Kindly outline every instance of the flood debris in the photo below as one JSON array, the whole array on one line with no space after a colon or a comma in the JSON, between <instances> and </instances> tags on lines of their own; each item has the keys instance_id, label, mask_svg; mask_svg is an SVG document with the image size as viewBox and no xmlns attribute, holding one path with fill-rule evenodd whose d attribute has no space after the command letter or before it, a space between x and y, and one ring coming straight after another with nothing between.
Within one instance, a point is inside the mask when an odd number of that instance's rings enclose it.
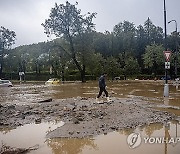
<instances>
[{"instance_id":1,"label":"flood debris","mask_svg":"<svg viewBox=\"0 0 180 154\"><path fill-rule=\"evenodd\" d=\"M48 98L50 99L47 99L37 102L40 103L52 102L52 98Z\"/></svg>"},{"instance_id":2,"label":"flood debris","mask_svg":"<svg viewBox=\"0 0 180 154\"><path fill-rule=\"evenodd\" d=\"M19 148L7 146L6 144L2 143L2 146L0 150L0 154L26 154L30 152L31 151L36 150L40 147L39 146L38 144L28 148Z\"/></svg>"},{"instance_id":3,"label":"flood debris","mask_svg":"<svg viewBox=\"0 0 180 154\"><path fill-rule=\"evenodd\" d=\"M40 124L42 120L41 118L37 118L36 120L35 118L35 124Z\"/></svg>"},{"instance_id":4,"label":"flood debris","mask_svg":"<svg viewBox=\"0 0 180 154\"><path fill-rule=\"evenodd\" d=\"M166 123L174 118L174 115L167 112L163 112L152 109L145 108L144 106L138 105L135 104L134 100L129 100L127 105L126 103L127 99L120 99L116 98L110 103L105 102L100 104L92 101L88 102L89 99L83 102L75 103L77 104L72 111L70 106L68 110L68 105L66 105L66 110L63 109L62 118L66 123L62 126L51 132L47 133L47 138L65 137L66 138L83 138L89 136L96 136L102 134L106 134L109 132L120 130L126 128L135 128L139 126L147 125L153 123Z\"/></svg>"},{"instance_id":5,"label":"flood debris","mask_svg":"<svg viewBox=\"0 0 180 154\"><path fill-rule=\"evenodd\" d=\"M0 103L0 108L3 107Z\"/></svg>"},{"instance_id":6,"label":"flood debris","mask_svg":"<svg viewBox=\"0 0 180 154\"><path fill-rule=\"evenodd\" d=\"M93 98L84 98L79 97L75 98L71 98L55 100L51 102L43 103L38 103L22 105L15 105L10 107L8 104L0 108L0 128L11 127L15 127L20 126L25 124L34 123L38 124L42 122L50 122L56 120L65 122L65 125L56 129L57 130L52 131L47 134L47 138L64 137L68 137L72 138L74 137L78 138L82 138L90 136L94 136L102 134L106 134L113 131L120 130L126 128L135 128L139 126L147 125L153 123L160 123L164 124L171 120L175 119L176 115L163 111L159 111L156 109L150 108L148 107L149 103L144 103L144 100L138 99L119 98L113 97L111 103L105 102L101 103L96 103L96 100Z\"/></svg>"}]
</instances>

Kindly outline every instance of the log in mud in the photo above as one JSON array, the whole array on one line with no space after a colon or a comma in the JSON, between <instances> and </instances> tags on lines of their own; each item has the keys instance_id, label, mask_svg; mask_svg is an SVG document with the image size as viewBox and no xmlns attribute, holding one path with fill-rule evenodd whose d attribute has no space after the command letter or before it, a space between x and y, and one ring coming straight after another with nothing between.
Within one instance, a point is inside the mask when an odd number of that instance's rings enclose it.
<instances>
[{"instance_id":1,"label":"log in mud","mask_svg":"<svg viewBox=\"0 0 180 154\"><path fill-rule=\"evenodd\" d=\"M4 144L2 144L2 146L0 150L0 154L26 154L30 152L30 151L37 150L39 147L39 145L36 145L32 147L26 148L21 148L11 147Z\"/></svg>"}]
</instances>

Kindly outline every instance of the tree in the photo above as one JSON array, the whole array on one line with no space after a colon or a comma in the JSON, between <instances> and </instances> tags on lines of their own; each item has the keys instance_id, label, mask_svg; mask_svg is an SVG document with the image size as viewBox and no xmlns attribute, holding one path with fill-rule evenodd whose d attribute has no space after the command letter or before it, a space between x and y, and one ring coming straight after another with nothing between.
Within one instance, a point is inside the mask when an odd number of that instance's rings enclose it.
<instances>
[{"instance_id":1,"label":"tree","mask_svg":"<svg viewBox=\"0 0 180 154\"><path fill-rule=\"evenodd\" d=\"M14 31L9 31L11 30L4 28L6 27L1 26L0 31L0 78L2 78L3 69L3 65L4 51L5 50L9 49L11 46L11 45L15 43L15 39L16 35Z\"/></svg>"},{"instance_id":2,"label":"tree","mask_svg":"<svg viewBox=\"0 0 180 154\"><path fill-rule=\"evenodd\" d=\"M176 37L176 31L175 31L170 34L172 35L168 35L167 40L167 45L170 51L172 51L172 54L171 59L173 63L172 63L171 67L172 66L175 67L176 63L176 59L177 61L177 72L179 72L180 65L179 61L180 63L180 56L179 52L180 50L179 46L180 42L180 33L178 32ZM170 73L173 69L174 71L173 71L174 75L176 75L175 73L175 68L172 69L172 67L171 68L171 69ZM177 58L176 55L176 51L177 50ZM176 49L176 45L177 45L177 49Z\"/></svg>"},{"instance_id":3,"label":"tree","mask_svg":"<svg viewBox=\"0 0 180 154\"><path fill-rule=\"evenodd\" d=\"M88 55L88 57L87 64L88 62L87 66L87 70L89 74L93 77L97 77L97 76L101 75L102 72L105 72L104 63L105 65L105 60L101 54L99 53L94 53L94 52Z\"/></svg>"},{"instance_id":4,"label":"tree","mask_svg":"<svg viewBox=\"0 0 180 154\"><path fill-rule=\"evenodd\" d=\"M122 71L122 73L126 76L124 77L128 76L137 75L140 73L140 67L137 60L134 55L130 52L122 52L124 53L119 54L118 58L118 62Z\"/></svg>"},{"instance_id":5,"label":"tree","mask_svg":"<svg viewBox=\"0 0 180 154\"><path fill-rule=\"evenodd\" d=\"M89 33L93 30L94 26L94 24L92 22L93 18L95 17L96 13L92 13L92 14L88 12L88 14L86 15L82 15L80 10L77 9L76 6L71 4L67 1L65 5L63 4L57 5L59 4L55 3L55 7L51 9L51 13L50 14L49 19L45 20L45 23L41 25L44 27L46 35L55 34L56 37L61 37L65 39L69 44L69 53L66 49L66 52L72 59L77 68L80 71L81 75L81 79L83 83L85 80L85 66L84 64L82 65L78 62L77 57L77 52L75 49L75 47L74 38L78 37L81 38L82 43L84 43L83 38L83 34L88 33Z\"/></svg>"},{"instance_id":6,"label":"tree","mask_svg":"<svg viewBox=\"0 0 180 154\"><path fill-rule=\"evenodd\" d=\"M109 56L114 55L113 50L113 34L107 31L105 33L95 32L94 33L93 43L94 49L97 52L103 54L104 58L105 57Z\"/></svg>"},{"instance_id":7,"label":"tree","mask_svg":"<svg viewBox=\"0 0 180 154\"><path fill-rule=\"evenodd\" d=\"M163 43L163 29L160 27L154 25L150 19L151 18L149 18L145 21L144 26L140 25L137 27L136 32L137 48L137 56L139 57L143 54L144 54L146 46L148 45L155 44L159 44L159 45Z\"/></svg>"},{"instance_id":8,"label":"tree","mask_svg":"<svg viewBox=\"0 0 180 154\"><path fill-rule=\"evenodd\" d=\"M140 73L140 69L137 59L132 56L130 56L130 58L129 56L125 62L125 64L124 71L126 75L131 75L129 76L138 75Z\"/></svg>"},{"instance_id":9,"label":"tree","mask_svg":"<svg viewBox=\"0 0 180 154\"><path fill-rule=\"evenodd\" d=\"M8 57L11 59L16 59L11 62L14 68L15 65L16 67L16 71L31 72L36 72L36 76L41 71L42 67L43 66L47 68L48 66L48 61L49 43L41 42L37 44L27 45L25 45L17 47L8 53ZM15 69L14 70L15 72Z\"/></svg>"},{"instance_id":10,"label":"tree","mask_svg":"<svg viewBox=\"0 0 180 154\"><path fill-rule=\"evenodd\" d=\"M163 69L164 71L163 65L164 67L164 57L163 53L164 49L162 45L152 44L154 45L150 45L146 47L145 54L144 53L143 57L145 68L147 68L156 78L157 73L162 73Z\"/></svg>"},{"instance_id":11,"label":"tree","mask_svg":"<svg viewBox=\"0 0 180 154\"><path fill-rule=\"evenodd\" d=\"M117 52L134 51L136 46L135 40L136 32L136 28L134 24L135 23L132 23L128 21L123 21L125 22L120 22L120 23L114 26L113 33L114 34L116 38L114 44L115 44L117 48L116 50Z\"/></svg>"},{"instance_id":12,"label":"tree","mask_svg":"<svg viewBox=\"0 0 180 154\"><path fill-rule=\"evenodd\" d=\"M144 24L144 28L146 35L147 45L156 44L154 43L158 44L162 44L163 42L163 29L161 27L157 26L154 25L150 19L149 17L145 22Z\"/></svg>"},{"instance_id":13,"label":"tree","mask_svg":"<svg viewBox=\"0 0 180 154\"><path fill-rule=\"evenodd\" d=\"M67 45L66 41L65 41L62 39L55 39L53 42L52 40L51 56L51 64L53 69L55 73L56 76L58 71L59 72L61 73L59 73L62 78L62 81L65 81L65 70L67 69L65 69L67 65L70 60L68 56L65 52L66 49L68 45Z\"/></svg>"},{"instance_id":14,"label":"tree","mask_svg":"<svg viewBox=\"0 0 180 154\"><path fill-rule=\"evenodd\" d=\"M106 69L107 73L112 79L113 81L114 77L119 76L121 72L120 65L117 60L117 59L112 56L111 56L107 58L105 62L106 62Z\"/></svg>"},{"instance_id":15,"label":"tree","mask_svg":"<svg viewBox=\"0 0 180 154\"><path fill-rule=\"evenodd\" d=\"M136 37L137 43L137 54L139 57L145 52L145 48L147 44L147 41L146 32L143 26L141 25L139 25L136 30L136 34L137 38Z\"/></svg>"},{"instance_id":16,"label":"tree","mask_svg":"<svg viewBox=\"0 0 180 154\"><path fill-rule=\"evenodd\" d=\"M175 31L170 34L172 35L168 35L167 38L167 44L168 48L169 48L173 51L175 52L176 50L176 31ZM180 42L180 34L178 31L177 36L177 45L179 48Z\"/></svg>"}]
</instances>

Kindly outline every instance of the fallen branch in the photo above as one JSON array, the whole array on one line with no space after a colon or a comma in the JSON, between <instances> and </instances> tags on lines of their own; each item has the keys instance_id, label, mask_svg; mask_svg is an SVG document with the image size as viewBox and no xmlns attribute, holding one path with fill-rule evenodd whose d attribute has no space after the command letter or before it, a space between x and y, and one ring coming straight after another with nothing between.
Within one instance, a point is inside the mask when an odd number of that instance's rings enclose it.
<instances>
[{"instance_id":1,"label":"fallen branch","mask_svg":"<svg viewBox=\"0 0 180 154\"><path fill-rule=\"evenodd\" d=\"M37 150L39 147L39 145L35 145L31 147L27 148L17 148L8 146L2 143L2 148L0 150L0 154L25 154L33 150Z\"/></svg>"},{"instance_id":2,"label":"fallen branch","mask_svg":"<svg viewBox=\"0 0 180 154\"><path fill-rule=\"evenodd\" d=\"M44 100L37 102L39 103L52 102L52 98Z\"/></svg>"}]
</instances>

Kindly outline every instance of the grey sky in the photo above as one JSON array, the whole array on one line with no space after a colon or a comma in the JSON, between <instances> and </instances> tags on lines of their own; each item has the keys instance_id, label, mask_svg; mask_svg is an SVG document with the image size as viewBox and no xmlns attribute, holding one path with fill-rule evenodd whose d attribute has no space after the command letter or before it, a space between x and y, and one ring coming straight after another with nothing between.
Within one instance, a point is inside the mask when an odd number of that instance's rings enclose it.
<instances>
[{"instance_id":1,"label":"grey sky","mask_svg":"<svg viewBox=\"0 0 180 154\"><path fill-rule=\"evenodd\" d=\"M141 24L143 25L145 20L150 17L154 24L163 28L164 28L163 13L163 0L69 0L69 2L75 4L76 1L78 1L78 8L81 9L83 14L90 12L97 12L97 16L94 22L96 25L96 30L102 32L106 30L112 31L114 26L120 22L127 20L134 23L137 26ZM65 3L66 0L0 0L0 25L15 31L17 36L16 46L27 44L36 43L42 41L47 41L47 38L41 25L49 16L50 10L54 6L55 2L59 3ZM178 31L180 31L180 0L166 0L167 16L167 21L174 19L178 21ZM167 24L167 29L168 33L169 33L175 30L175 23Z\"/></svg>"}]
</instances>

